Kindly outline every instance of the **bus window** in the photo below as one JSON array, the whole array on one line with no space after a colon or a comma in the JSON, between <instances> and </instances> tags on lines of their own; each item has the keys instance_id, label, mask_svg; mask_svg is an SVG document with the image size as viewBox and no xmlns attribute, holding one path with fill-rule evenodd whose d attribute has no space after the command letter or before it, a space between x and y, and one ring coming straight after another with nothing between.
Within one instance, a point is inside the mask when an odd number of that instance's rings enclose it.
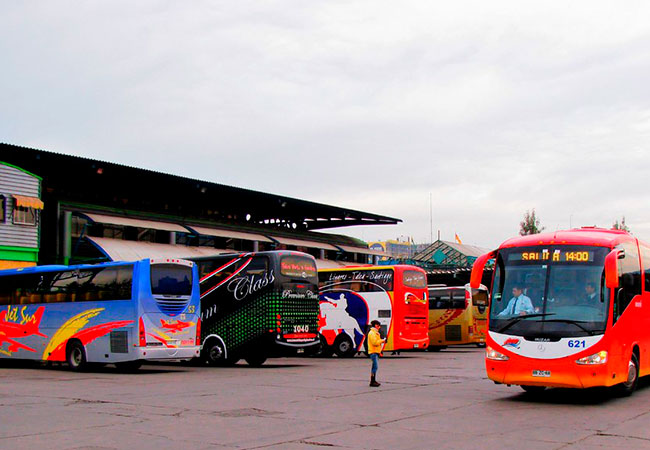
<instances>
[{"instance_id":1,"label":"bus window","mask_svg":"<svg viewBox=\"0 0 650 450\"><path fill-rule=\"evenodd\" d=\"M615 322L625 310L634 297L641 294L641 275L638 253L636 245L626 243L621 246L625 251L625 257L619 260L619 287L617 290L615 303L614 320Z\"/></svg>"},{"instance_id":2,"label":"bus window","mask_svg":"<svg viewBox=\"0 0 650 450\"><path fill-rule=\"evenodd\" d=\"M645 288L645 292L650 292L650 248L646 247L645 245L641 245L640 247L643 265Z\"/></svg>"},{"instance_id":3,"label":"bus window","mask_svg":"<svg viewBox=\"0 0 650 450\"><path fill-rule=\"evenodd\" d=\"M427 288L426 279L426 275L419 271L409 270L405 270L403 275L404 285L408 287L419 288Z\"/></svg>"},{"instance_id":4,"label":"bus window","mask_svg":"<svg viewBox=\"0 0 650 450\"><path fill-rule=\"evenodd\" d=\"M436 291L429 291L430 299L429 305L429 309L449 309L451 306L451 290L438 290Z\"/></svg>"},{"instance_id":5,"label":"bus window","mask_svg":"<svg viewBox=\"0 0 650 450\"><path fill-rule=\"evenodd\" d=\"M157 264L151 266L151 286L153 295L171 295L178 296L191 294L192 286L192 271L191 267L173 264Z\"/></svg>"},{"instance_id":6,"label":"bus window","mask_svg":"<svg viewBox=\"0 0 650 450\"><path fill-rule=\"evenodd\" d=\"M291 278L310 278L317 277L317 271L316 266L311 259L301 256L290 255L286 256L283 256L280 261L280 269L282 275Z\"/></svg>"}]
</instances>

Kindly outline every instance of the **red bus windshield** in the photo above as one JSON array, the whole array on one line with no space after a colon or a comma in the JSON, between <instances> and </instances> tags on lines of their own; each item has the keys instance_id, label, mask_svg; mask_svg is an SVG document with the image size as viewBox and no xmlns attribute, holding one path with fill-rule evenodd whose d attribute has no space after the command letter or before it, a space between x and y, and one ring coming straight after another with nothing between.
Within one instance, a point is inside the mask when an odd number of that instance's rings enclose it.
<instances>
[{"instance_id":1,"label":"red bus windshield","mask_svg":"<svg viewBox=\"0 0 650 450\"><path fill-rule=\"evenodd\" d=\"M608 290L604 288L604 259L610 249L604 247L582 246L537 246L533 247L502 249L497 256L490 313L490 331L514 335L556 338L574 336L584 336L603 333L606 325L609 301Z\"/></svg>"}]
</instances>

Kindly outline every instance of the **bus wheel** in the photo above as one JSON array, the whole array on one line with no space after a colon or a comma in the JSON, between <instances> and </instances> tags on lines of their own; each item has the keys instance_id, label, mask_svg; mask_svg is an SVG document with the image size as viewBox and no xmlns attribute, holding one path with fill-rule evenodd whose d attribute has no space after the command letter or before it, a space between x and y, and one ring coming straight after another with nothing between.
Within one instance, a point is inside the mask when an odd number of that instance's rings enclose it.
<instances>
[{"instance_id":1,"label":"bus wheel","mask_svg":"<svg viewBox=\"0 0 650 450\"><path fill-rule=\"evenodd\" d=\"M70 369L74 371L81 371L85 369L87 365L86 357L84 348L82 344L76 340L68 342L66 356L66 360Z\"/></svg>"},{"instance_id":2,"label":"bus wheel","mask_svg":"<svg viewBox=\"0 0 650 450\"><path fill-rule=\"evenodd\" d=\"M206 361L208 365L215 366L221 366L226 365L226 356L225 349L222 343L217 339L212 338L203 346L202 358Z\"/></svg>"},{"instance_id":3,"label":"bus wheel","mask_svg":"<svg viewBox=\"0 0 650 450\"><path fill-rule=\"evenodd\" d=\"M267 359L266 356L262 355L250 355L246 357L245 356L245 361L252 367L261 367Z\"/></svg>"},{"instance_id":4,"label":"bus wheel","mask_svg":"<svg viewBox=\"0 0 650 450\"><path fill-rule=\"evenodd\" d=\"M328 358L332 356L334 352L333 348L329 345L328 344L325 338L321 335L320 336L320 344L317 346L319 347L315 355L317 356L324 357Z\"/></svg>"},{"instance_id":5,"label":"bus wheel","mask_svg":"<svg viewBox=\"0 0 650 450\"><path fill-rule=\"evenodd\" d=\"M354 356L356 352L353 344L350 338L345 335L341 335L335 343L334 347L334 351L338 357L345 358L349 358Z\"/></svg>"},{"instance_id":6,"label":"bus wheel","mask_svg":"<svg viewBox=\"0 0 650 450\"><path fill-rule=\"evenodd\" d=\"M546 387L544 386L532 386L522 385L521 388L527 393L533 395L538 395L545 391Z\"/></svg>"},{"instance_id":7,"label":"bus wheel","mask_svg":"<svg viewBox=\"0 0 650 450\"><path fill-rule=\"evenodd\" d=\"M633 353L629 362L628 367L627 380L617 386L619 395L624 396L628 396L632 394L636 388L638 383L639 367L638 361L636 355Z\"/></svg>"},{"instance_id":8,"label":"bus wheel","mask_svg":"<svg viewBox=\"0 0 650 450\"><path fill-rule=\"evenodd\" d=\"M140 360L136 360L132 361L127 361L115 363L116 368L120 371L129 373L137 371L142 365L144 363Z\"/></svg>"}]
</instances>

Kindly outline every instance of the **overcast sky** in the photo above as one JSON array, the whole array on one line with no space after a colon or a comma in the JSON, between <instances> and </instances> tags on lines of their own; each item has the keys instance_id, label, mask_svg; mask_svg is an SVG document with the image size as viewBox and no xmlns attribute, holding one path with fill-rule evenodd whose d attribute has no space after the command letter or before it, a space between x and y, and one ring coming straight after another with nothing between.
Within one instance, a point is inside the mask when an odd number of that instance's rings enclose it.
<instances>
[{"instance_id":1,"label":"overcast sky","mask_svg":"<svg viewBox=\"0 0 650 450\"><path fill-rule=\"evenodd\" d=\"M0 2L0 141L35 148L98 159L401 218L403 225L331 230L371 240L410 236L417 243L430 241L432 205L434 234L451 241L456 232L465 243L491 247L516 234L525 211L534 208L548 231L584 225L610 226L623 216L635 235L650 241L650 31L648 2L548 2L262 1L123 2L89 1Z\"/></svg>"}]
</instances>

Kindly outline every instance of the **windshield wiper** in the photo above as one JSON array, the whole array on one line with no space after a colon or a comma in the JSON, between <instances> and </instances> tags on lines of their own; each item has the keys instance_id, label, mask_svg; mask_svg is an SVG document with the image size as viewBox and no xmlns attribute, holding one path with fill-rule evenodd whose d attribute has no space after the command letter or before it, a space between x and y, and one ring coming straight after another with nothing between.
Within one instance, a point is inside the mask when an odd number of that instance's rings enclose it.
<instances>
[{"instance_id":1,"label":"windshield wiper","mask_svg":"<svg viewBox=\"0 0 650 450\"><path fill-rule=\"evenodd\" d=\"M545 320L542 322L546 322L565 323L572 324L576 326L590 335L594 335L595 332L581 325L581 323L589 323L586 321L580 321L568 319L548 319L550 320Z\"/></svg>"},{"instance_id":2,"label":"windshield wiper","mask_svg":"<svg viewBox=\"0 0 650 450\"><path fill-rule=\"evenodd\" d=\"M533 314L530 314L519 316L512 318L505 324L499 329L496 332L501 333L516 323L524 319L538 317L542 317L550 315L555 315L555 313L537 313Z\"/></svg>"}]
</instances>

